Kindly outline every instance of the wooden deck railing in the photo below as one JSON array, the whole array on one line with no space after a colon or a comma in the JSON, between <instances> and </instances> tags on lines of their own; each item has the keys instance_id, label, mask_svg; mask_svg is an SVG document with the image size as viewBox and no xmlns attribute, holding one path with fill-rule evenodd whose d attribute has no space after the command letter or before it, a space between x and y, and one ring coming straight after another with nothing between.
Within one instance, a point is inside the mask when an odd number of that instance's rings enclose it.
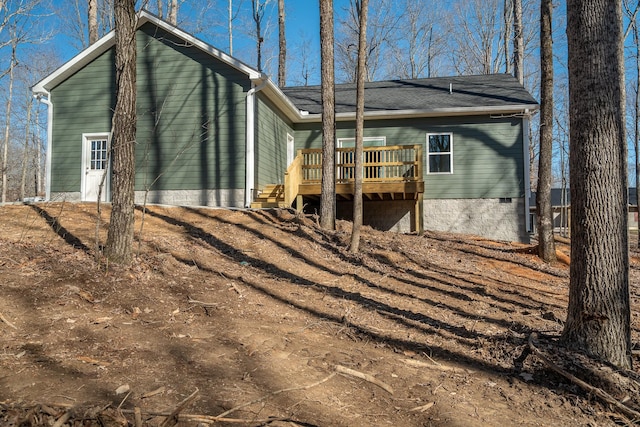
<instances>
[{"instance_id":1,"label":"wooden deck railing","mask_svg":"<svg viewBox=\"0 0 640 427\"><path fill-rule=\"evenodd\" d=\"M423 176L422 167L422 145L399 145L397 146L386 146L364 147L363 152L363 182L374 182L378 183L393 182L410 182L421 181ZM298 151L298 155L285 174L285 203L290 206L293 202L298 193L299 186L306 184L320 184L322 177L322 149L303 149ZM355 164L354 148L337 148L336 153L336 184L349 183L353 181Z\"/></svg>"}]
</instances>

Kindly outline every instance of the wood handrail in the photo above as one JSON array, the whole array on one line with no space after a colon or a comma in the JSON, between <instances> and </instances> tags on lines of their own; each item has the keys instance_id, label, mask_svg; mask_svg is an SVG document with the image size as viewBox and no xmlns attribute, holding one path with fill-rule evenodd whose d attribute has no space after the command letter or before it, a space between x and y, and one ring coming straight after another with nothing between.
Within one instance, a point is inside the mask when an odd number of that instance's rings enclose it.
<instances>
[{"instance_id":1,"label":"wood handrail","mask_svg":"<svg viewBox=\"0 0 640 427\"><path fill-rule=\"evenodd\" d=\"M301 154L301 150L298 150L298 154L290 165L285 173L285 187L284 191L285 201L285 206L291 207L297 195L299 186L302 181L302 161L303 157Z\"/></svg>"},{"instance_id":2,"label":"wood handrail","mask_svg":"<svg viewBox=\"0 0 640 427\"><path fill-rule=\"evenodd\" d=\"M422 145L396 145L394 146L372 146L363 148L363 182L402 182L422 180ZM298 151L302 158L301 169L302 173L301 184L317 183L321 181L322 173L322 149L303 149ZM354 148L337 148L336 153L336 183L353 182L354 154Z\"/></svg>"},{"instance_id":3,"label":"wood handrail","mask_svg":"<svg viewBox=\"0 0 640 427\"><path fill-rule=\"evenodd\" d=\"M363 148L363 183L386 183L419 182L423 180L422 145L396 145L394 146L372 146ZM285 186L284 190L285 206L292 206L294 202L300 193L300 186L306 184L320 184L322 179L322 149L300 149L285 174ZM354 148L337 148L336 153L336 184L352 183L354 179ZM302 209L299 205L296 209Z\"/></svg>"}]
</instances>

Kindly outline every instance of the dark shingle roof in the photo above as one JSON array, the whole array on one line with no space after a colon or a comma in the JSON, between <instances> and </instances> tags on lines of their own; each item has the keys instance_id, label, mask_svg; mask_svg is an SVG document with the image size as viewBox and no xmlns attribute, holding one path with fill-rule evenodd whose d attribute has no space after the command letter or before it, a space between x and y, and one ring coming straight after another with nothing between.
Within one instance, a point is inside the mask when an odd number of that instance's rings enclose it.
<instances>
[{"instance_id":1,"label":"dark shingle roof","mask_svg":"<svg viewBox=\"0 0 640 427\"><path fill-rule=\"evenodd\" d=\"M528 92L513 76L506 74L448 77L407 80L397 80L365 83L365 112L384 111L410 111L414 110L433 111L444 109L463 109L489 107L503 107L529 105L537 105L537 101ZM296 107L311 114L321 114L321 86L284 87L283 91ZM354 113L356 104L356 84L336 84L335 94L336 98L336 113Z\"/></svg>"}]
</instances>

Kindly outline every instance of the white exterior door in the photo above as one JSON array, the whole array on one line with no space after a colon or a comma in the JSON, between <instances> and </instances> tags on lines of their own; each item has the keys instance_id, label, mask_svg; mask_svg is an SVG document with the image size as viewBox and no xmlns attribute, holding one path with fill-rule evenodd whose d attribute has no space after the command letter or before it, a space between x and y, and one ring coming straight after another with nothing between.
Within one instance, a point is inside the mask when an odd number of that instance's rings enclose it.
<instances>
[{"instance_id":1,"label":"white exterior door","mask_svg":"<svg viewBox=\"0 0 640 427\"><path fill-rule=\"evenodd\" d=\"M104 175L106 174L101 194L101 201L107 201L109 193L109 158L108 154L109 146L109 134L85 134L83 137L83 156L81 192L83 201L97 201L101 183Z\"/></svg>"}]
</instances>

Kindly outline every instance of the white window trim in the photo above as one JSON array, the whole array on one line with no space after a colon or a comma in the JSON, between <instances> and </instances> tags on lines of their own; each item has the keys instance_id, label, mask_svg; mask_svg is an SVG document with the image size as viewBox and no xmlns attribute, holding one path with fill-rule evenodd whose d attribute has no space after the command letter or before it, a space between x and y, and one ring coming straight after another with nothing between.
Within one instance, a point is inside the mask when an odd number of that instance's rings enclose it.
<instances>
[{"instance_id":1,"label":"white window trim","mask_svg":"<svg viewBox=\"0 0 640 427\"><path fill-rule=\"evenodd\" d=\"M375 141L382 140L383 142L383 146L386 146L386 136L382 136L378 137L363 137L363 146L366 146L366 142L369 141ZM338 138L337 141L337 148L343 148L344 146L344 142L349 141L353 141L353 142L355 146L355 137L352 137L348 138Z\"/></svg>"},{"instance_id":2,"label":"white window trim","mask_svg":"<svg viewBox=\"0 0 640 427\"><path fill-rule=\"evenodd\" d=\"M427 174L436 175L450 175L454 173L454 140L452 132L432 132L426 134L426 147L427 155L426 164ZM430 158L432 154L429 150L429 139L431 135L448 135L450 139L450 149L449 153L450 157L450 172L430 172ZM438 155L443 153L433 153L434 155Z\"/></svg>"}]
</instances>

